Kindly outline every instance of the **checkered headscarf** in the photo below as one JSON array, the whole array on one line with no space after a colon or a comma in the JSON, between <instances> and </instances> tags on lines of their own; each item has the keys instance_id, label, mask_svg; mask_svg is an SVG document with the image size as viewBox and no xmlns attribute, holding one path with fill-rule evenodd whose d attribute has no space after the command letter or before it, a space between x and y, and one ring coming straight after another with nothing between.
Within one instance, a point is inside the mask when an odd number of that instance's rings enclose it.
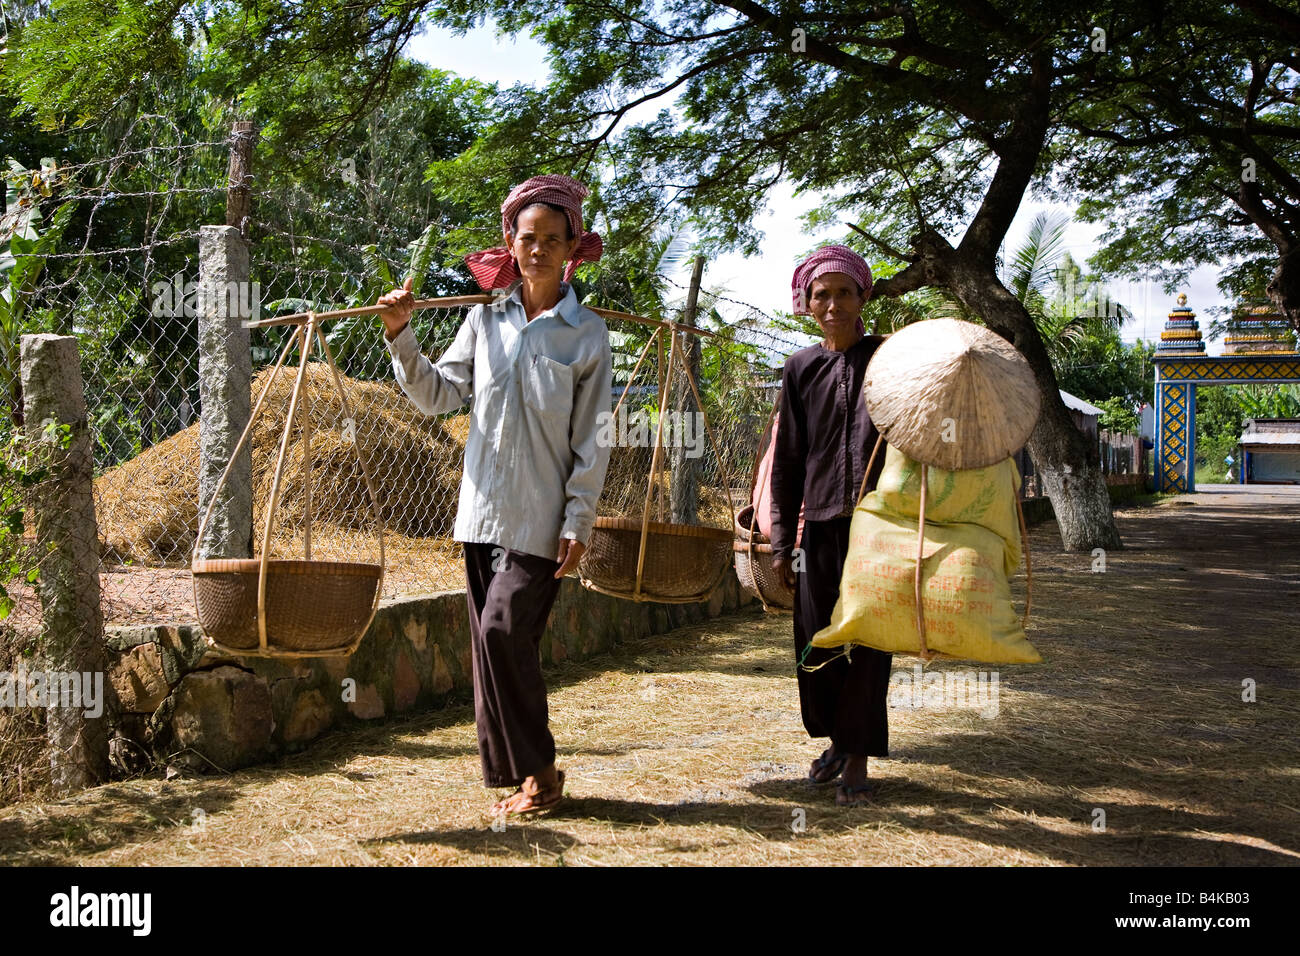
<instances>
[{"instance_id":1,"label":"checkered headscarf","mask_svg":"<svg viewBox=\"0 0 1300 956\"><path fill-rule=\"evenodd\" d=\"M564 274L564 281L569 281L581 261L599 261L603 252L603 242L597 233L583 231L582 200L588 193L588 188L569 176L547 174L534 177L514 187L501 207L503 238L508 238L516 217L521 210L534 203L550 203L564 209L574 236L579 238L579 245ZM505 289L521 275L509 247L501 246L474 253L465 258L479 286L486 290Z\"/></svg>"},{"instance_id":2,"label":"checkered headscarf","mask_svg":"<svg viewBox=\"0 0 1300 956\"><path fill-rule=\"evenodd\" d=\"M792 290L793 310L795 314L809 314L808 297L813 280L826 273L839 272L849 275L862 290L864 300L870 298L873 282L870 267L862 257L845 245L827 245L817 250L806 258L795 270L792 280Z\"/></svg>"}]
</instances>

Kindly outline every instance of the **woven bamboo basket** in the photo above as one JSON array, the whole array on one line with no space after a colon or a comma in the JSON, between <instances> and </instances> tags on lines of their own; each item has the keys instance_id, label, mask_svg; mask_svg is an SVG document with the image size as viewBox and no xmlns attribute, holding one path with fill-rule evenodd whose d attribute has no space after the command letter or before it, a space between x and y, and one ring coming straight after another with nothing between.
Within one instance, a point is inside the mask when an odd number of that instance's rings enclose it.
<instances>
[{"instance_id":1,"label":"woven bamboo basket","mask_svg":"<svg viewBox=\"0 0 1300 956\"><path fill-rule=\"evenodd\" d=\"M751 504L746 506L736 514L734 525L735 539L739 542L748 542L752 535L757 535L761 541L770 541L758 530L754 517L755 506Z\"/></svg>"},{"instance_id":2,"label":"woven bamboo basket","mask_svg":"<svg viewBox=\"0 0 1300 956\"><path fill-rule=\"evenodd\" d=\"M645 531L645 547L639 600L663 603L693 603L706 600L726 575L732 536L726 529L668 523L650 522ZM629 582L635 584L643 534L642 521L635 519L605 517L597 518L588 548L580 564L582 583L593 590L621 597L627 596Z\"/></svg>"},{"instance_id":3,"label":"woven bamboo basket","mask_svg":"<svg viewBox=\"0 0 1300 956\"><path fill-rule=\"evenodd\" d=\"M264 609L277 647L295 651L318 651L350 646L360 628L366 626L382 576L382 567L366 563L272 559L268 564ZM229 648L247 651L259 648L258 601L261 561L257 559L211 559L194 561L197 609L206 634L222 636L220 643Z\"/></svg>"},{"instance_id":4,"label":"woven bamboo basket","mask_svg":"<svg viewBox=\"0 0 1300 956\"><path fill-rule=\"evenodd\" d=\"M732 529L650 520L652 496L662 469L662 419L657 430L642 518L598 517L579 565L579 575L584 586L609 595L639 602L694 603L707 600L714 589L723 582L730 563ZM687 362L676 360L680 349L675 332L679 330L685 335L697 330L675 326L670 341L667 374L659 389L660 408L670 391L676 365L681 366L702 416L704 406ZM726 460L719 449L708 420L704 417L705 430L718 458L733 524L736 517L727 482ZM615 419L650 349L666 331L661 327L647 343L614 411Z\"/></svg>"},{"instance_id":5,"label":"woven bamboo basket","mask_svg":"<svg viewBox=\"0 0 1300 956\"><path fill-rule=\"evenodd\" d=\"M772 567L773 548L769 539L759 531L753 523L753 505L749 505L738 513L736 520L736 536L732 543L735 570L742 589L759 599L767 610L791 611L794 606L794 592L781 581Z\"/></svg>"},{"instance_id":6,"label":"woven bamboo basket","mask_svg":"<svg viewBox=\"0 0 1300 956\"><path fill-rule=\"evenodd\" d=\"M770 543L747 542L733 541L736 573L744 590L760 599L768 610L792 611L794 607L794 592L780 581L772 567L772 547Z\"/></svg>"},{"instance_id":7,"label":"woven bamboo basket","mask_svg":"<svg viewBox=\"0 0 1300 956\"><path fill-rule=\"evenodd\" d=\"M367 464L357 441L352 441L371 502L379 540L379 564L313 559L311 533L311 422L304 382L309 359L316 345L327 362L346 418L353 416L336 366L315 314L306 313L306 320L289 338L250 415L249 419L200 523L191 569L195 604L201 630L222 651L240 656L287 658L348 656L355 651L377 611L384 572L384 546L379 504ZM291 349L296 345L301 357L278 455L262 535L261 556L252 558L210 558L200 555L204 534L234 462L248 441L257 416ZM270 558L270 548L289 441L299 414L303 422L304 464L303 516L303 559Z\"/></svg>"}]
</instances>

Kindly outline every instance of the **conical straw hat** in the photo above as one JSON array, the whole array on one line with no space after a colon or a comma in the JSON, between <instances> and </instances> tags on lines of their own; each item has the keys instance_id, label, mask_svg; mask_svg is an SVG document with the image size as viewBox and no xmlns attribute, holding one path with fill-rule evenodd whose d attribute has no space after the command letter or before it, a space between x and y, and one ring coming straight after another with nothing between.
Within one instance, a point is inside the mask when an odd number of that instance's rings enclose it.
<instances>
[{"instance_id":1,"label":"conical straw hat","mask_svg":"<svg viewBox=\"0 0 1300 956\"><path fill-rule=\"evenodd\" d=\"M912 324L888 337L872 357L864 380L864 397L869 414L886 441L916 461L949 470L982 468L1004 460L1024 446L1040 415L1040 394L1028 363L1010 343L986 328L955 319L935 319Z\"/></svg>"}]
</instances>

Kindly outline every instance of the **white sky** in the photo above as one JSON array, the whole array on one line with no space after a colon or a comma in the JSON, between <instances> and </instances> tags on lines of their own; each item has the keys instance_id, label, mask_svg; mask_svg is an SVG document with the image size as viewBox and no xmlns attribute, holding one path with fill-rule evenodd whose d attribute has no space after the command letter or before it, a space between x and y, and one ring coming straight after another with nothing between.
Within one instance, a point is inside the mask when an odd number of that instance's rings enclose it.
<instances>
[{"instance_id":1,"label":"white sky","mask_svg":"<svg viewBox=\"0 0 1300 956\"><path fill-rule=\"evenodd\" d=\"M757 225L766 235L763 257L745 258L735 253L722 256L706 265L704 287L752 304L764 310L789 309L789 276L802 253L818 242L844 241L844 231L829 230L816 236L805 233L798 216L812 206L812 200L794 199L792 186L786 185L774 191ZM542 85L549 74L544 47L530 37L496 38L491 28L480 28L460 37L444 30L431 30L415 38L406 52L431 66L494 83ZM1176 295L1166 295L1158 282L1115 282L1108 285L1112 300L1125 304L1135 315L1120 331L1125 342L1158 340L1167 315L1176 303ZM1210 322L1209 307L1229 305L1216 288L1217 271L1205 265L1193 271L1182 290L1188 294L1188 303L1197 313L1204 334ZM1096 251L1103 226L1071 221L1065 237L1066 250L1081 264ZM1015 249L1023 241L1033 217L1042 210L1059 211L1072 215L1072 208L1026 200L1021 206L1007 236L1006 248ZM1207 343L1208 354L1221 354L1222 340ZM684 285L690 277L688 273L672 277ZM660 105L650 104L648 111L652 114Z\"/></svg>"}]
</instances>

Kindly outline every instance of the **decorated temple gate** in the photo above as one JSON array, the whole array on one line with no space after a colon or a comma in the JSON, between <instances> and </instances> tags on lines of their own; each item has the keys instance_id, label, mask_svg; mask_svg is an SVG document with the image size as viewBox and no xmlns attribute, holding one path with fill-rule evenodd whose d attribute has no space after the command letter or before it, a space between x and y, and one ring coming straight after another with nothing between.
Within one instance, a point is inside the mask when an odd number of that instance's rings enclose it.
<instances>
[{"instance_id":1,"label":"decorated temple gate","mask_svg":"<svg viewBox=\"0 0 1300 956\"><path fill-rule=\"evenodd\" d=\"M1285 319L1266 305L1248 304L1237 307L1228 322L1223 356L1207 356L1195 314L1186 304L1186 295L1178 295L1178 306L1170 314L1155 354L1155 412L1156 416L1155 481L1157 491L1186 492L1195 491L1195 431L1196 389L1199 384L1273 384L1300 383L1300 355L1296 351L1295 336Z\"/></svg>"}]
</instances>

